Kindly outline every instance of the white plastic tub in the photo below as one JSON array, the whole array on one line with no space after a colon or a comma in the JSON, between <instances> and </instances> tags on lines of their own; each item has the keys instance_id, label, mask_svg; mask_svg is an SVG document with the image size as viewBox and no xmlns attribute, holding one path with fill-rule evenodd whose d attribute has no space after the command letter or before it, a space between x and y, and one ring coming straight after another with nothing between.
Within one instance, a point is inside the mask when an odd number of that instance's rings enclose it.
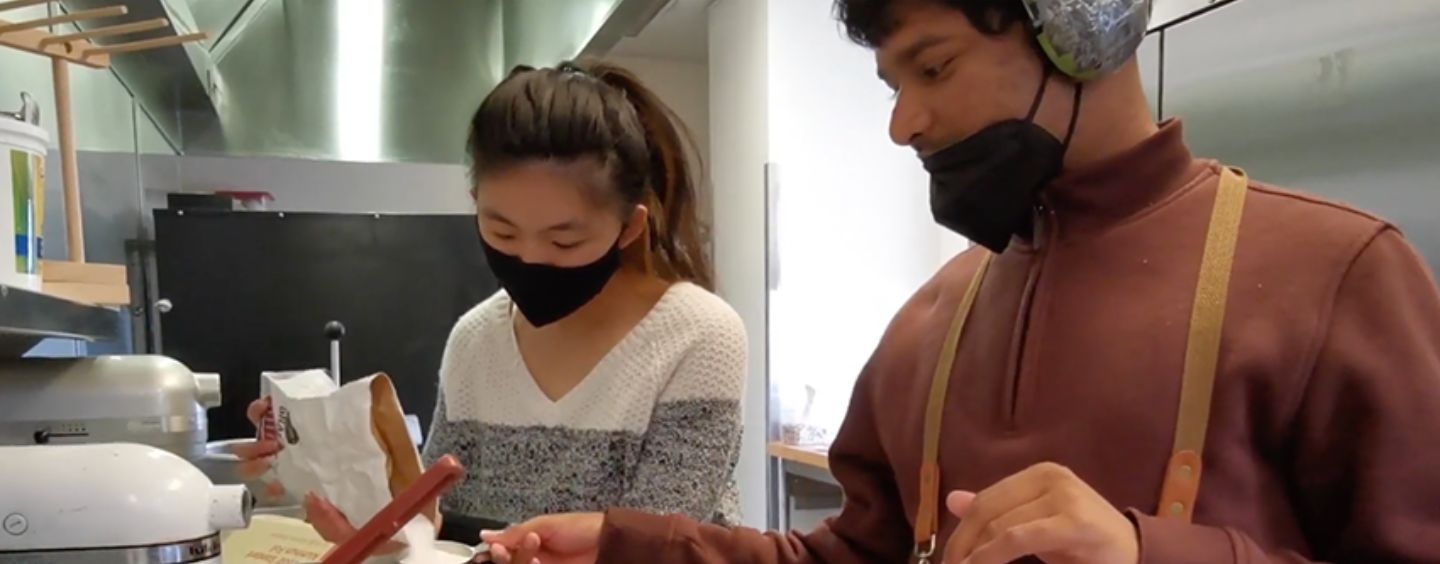
<instances>
[{"instance_id":1,"label":"white plastic tub","mask_svg":"<svg viewBox=\"0 0 1440 564\"><path fill-rule=\"evenodd\" d=\"M402 552L399 556L399 564L465 564L473 561L476 556L476 548L460 543L451 541L437 540L434 545L434 550L431 554L423 556L410 554L408 550Z\"/></svg>"},{"instance_id":2,"label":"white plastic tub","mask_svg":"<svg viewBox=\"0 0 1440 564\"><path fill-rule=\"evenodd\" d=\"M0 116L0 283L37 291L41 290L40 260L45 182L45 159L49 138L45 130L37 126Z\"/></svg>"}]
</instances>

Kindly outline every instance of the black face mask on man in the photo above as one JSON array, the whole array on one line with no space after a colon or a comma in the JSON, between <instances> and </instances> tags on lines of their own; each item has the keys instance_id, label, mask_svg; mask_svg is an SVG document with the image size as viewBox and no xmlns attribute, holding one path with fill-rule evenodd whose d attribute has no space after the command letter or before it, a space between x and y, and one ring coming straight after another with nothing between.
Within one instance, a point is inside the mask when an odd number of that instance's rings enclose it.
<instances>
[{"instance_id":1,"label":"black face mask on man","mask_svg":"<svg viewBox=\"0 0 1440 564\"><path fill-rule=\"evenodd\" d=\"M1051 70L1047 64L1040 86L1027 116L995 123L944 149L922 158L923 166L931 177L930 200L933 217L937 223L996 253L1004 252L1014 235L1029 233L1033 228L1033 211L1038 203L1040 190L1059 174L1066 149L1075 130L1081 96L1081 86L1077 84L1073 111L1065 141L1061 142L1034 121L1045 92Z\"/></svg>"},{"instance_id":2,"label":"black face mask on man","mask_svg":"<svg viewBox=\"0 0 1440 564\"><path fill-rule=\"evenodd\" d=\"M621 253L619 240L600 258L586 265L568 267L524 262L521 258L503 253L486 242L482 235L481 242L488 265L511 300L530 323L537 328L548 325L569 316L595 298L621 266Z\"/></svg>"}]
</instances>

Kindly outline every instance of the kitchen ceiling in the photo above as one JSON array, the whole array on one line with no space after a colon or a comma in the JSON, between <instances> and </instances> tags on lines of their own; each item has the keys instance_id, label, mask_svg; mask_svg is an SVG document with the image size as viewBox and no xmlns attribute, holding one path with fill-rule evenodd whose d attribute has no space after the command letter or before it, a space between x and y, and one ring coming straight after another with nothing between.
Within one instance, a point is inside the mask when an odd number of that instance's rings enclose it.
<instances>
[{"instance_id":1,"label":"kitchen ceiling","mask_svg":"<svg viewBox=\"0 0 1440 564\"><path fill-rule=\"evenodd\" d=\"M126 20L163 16L172 19L171 33L204 30L212 36L206 43L117 58L114 69L174 147L182 153L290 157L348 161L464 163L463 147L469 116L482 98L514 63L549 64L579 55L605 52L623 37L635 34L667 4L668 0L121 0L131 10ZM63 0L70 10L117 4L116 0Z\"/></svg>"}]
</instances>

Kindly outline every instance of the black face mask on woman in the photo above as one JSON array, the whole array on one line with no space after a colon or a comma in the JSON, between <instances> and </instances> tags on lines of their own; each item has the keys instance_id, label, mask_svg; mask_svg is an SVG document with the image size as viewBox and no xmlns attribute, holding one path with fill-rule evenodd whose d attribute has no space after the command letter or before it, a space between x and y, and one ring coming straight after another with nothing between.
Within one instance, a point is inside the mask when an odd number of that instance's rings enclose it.
<instances>
[{"instance_id":1,"label":"black face mask on woman","mask_svg":"<svg viewBox=\"0 0 1440 564\"><path fill-rule=\"evenodd\" d=\"M602 257L586 265L567 267L523 262L519 257L503 253L488 244L482 236L481 242L488 265L511 300L530 323L537 328L548 325L569 316L595 298L621 266L619 239Z\"/></svg>"},{"instance_id":2,"label":"black face mask on woman","mask_svg":"<svg viewBox=\"0 0 1440 564\"><path fill-rule=\"evenodd\" d=\"M1014 235L1029 233L1033 227L1033 211L1038 204L1040 190L1059 174L1066 149L1075 130L1081 96L1081 86L1077 85L1071 119L1065 141L1060 141L1033 121L1044 95L1050 72L1048 65L1027 117L995 123L956 143L922 159L923 166L931 176L930 199L933 217L937 223L996 253L1003 252Z\"/></svg>"}]
</instances>

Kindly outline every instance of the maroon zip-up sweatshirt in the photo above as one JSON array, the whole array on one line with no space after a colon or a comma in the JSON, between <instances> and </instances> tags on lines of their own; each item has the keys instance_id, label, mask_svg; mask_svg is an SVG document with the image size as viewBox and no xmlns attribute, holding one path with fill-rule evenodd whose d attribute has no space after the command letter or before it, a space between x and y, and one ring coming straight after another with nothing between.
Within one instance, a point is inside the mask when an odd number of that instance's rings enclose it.
<instances>
[{"instance_id":1,"label":"maroon zip-up sweatshirt","mask_svg":"<svg viewBox=\"0 0 1440 564\"><path fill-rule=\"evenodd\" d=\"M1039 461L1064 464L1137 522L1143 563L1440 562L1440 292L1417 254L1390 223L1351 208L1252 181L1247 193L1229 292L1203 464L1204 472L1192 524L1153 518L1172 443L1191 306L1208 222L1218 183L1219 164L1191 158L1178 122L1168 122L1157 135L1109 162L1066 173L1043 192L1046 205L1032 243L1018 242L993 260L958 349L941 435L942 490L980 490ZM858 379L849 411L830 453L831 468L847 498L841 513L810 534L779 534L701 525L685 519L613 510L606 515L600 562L897 563L908 560L916 509L925 399L944 333L979 259L972 250L951 261L901 309ZM940 524L942 542L959 523L947 513Z\"/></svg>"}]
</instances>

